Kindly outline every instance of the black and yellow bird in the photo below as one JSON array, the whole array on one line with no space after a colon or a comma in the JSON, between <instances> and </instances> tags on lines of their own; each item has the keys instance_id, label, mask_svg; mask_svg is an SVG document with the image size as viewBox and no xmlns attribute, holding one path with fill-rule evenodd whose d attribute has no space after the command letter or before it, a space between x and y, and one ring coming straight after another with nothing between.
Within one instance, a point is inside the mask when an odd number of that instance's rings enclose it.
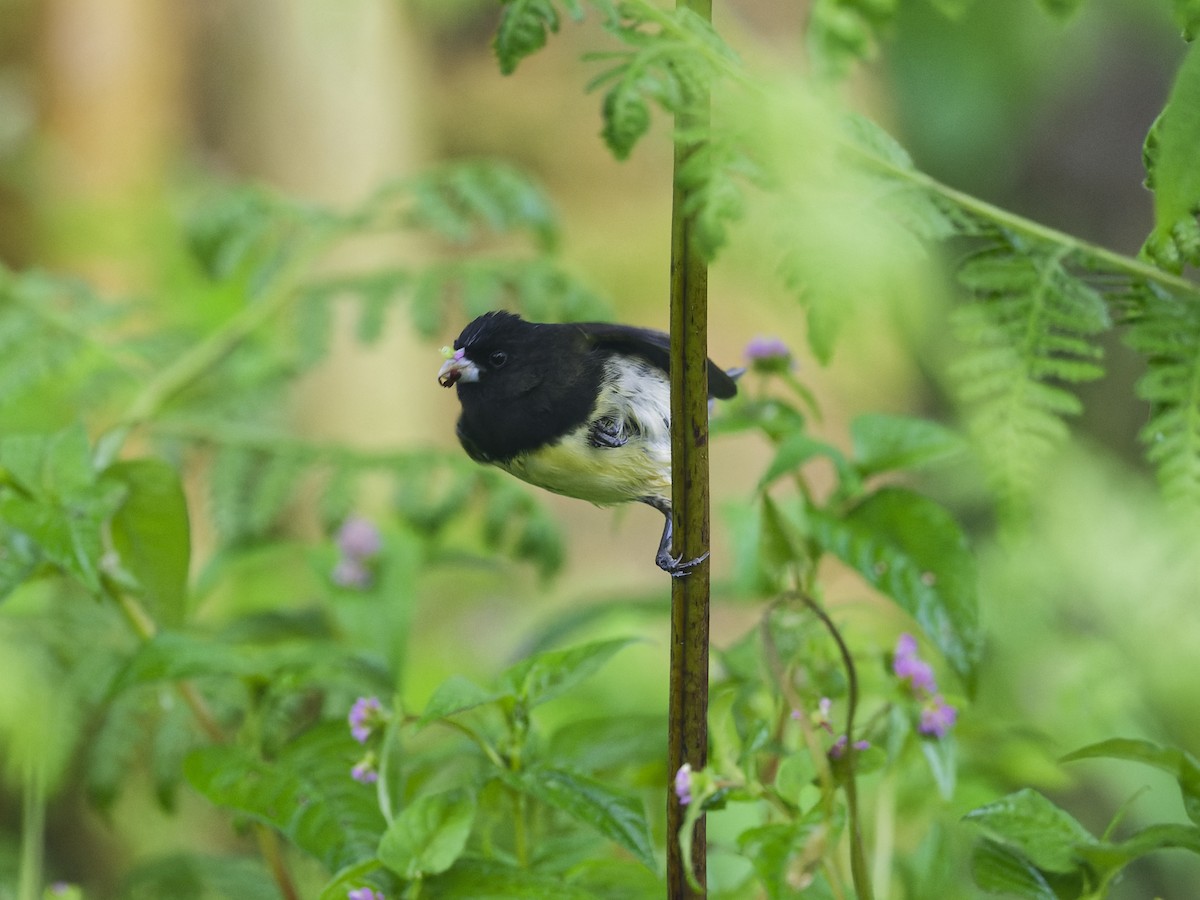
<instances>
[{"instance_id":1,"label":"black and yellow bird","mask_svg":"<svg viewBox=\"0 0 1200 900\"><path fill-rule=\"evenodd\" d=\"M528 322L509 312L495 311L480 316L462 329L437 376L443 387L456 386L462 409L456 435L472 460L497 466L525 481L551 491L603 506L631 501L644 502L663 513L666 520L656 557L657 565L674 576L684 574L699 561L672 557L669 336L657 331L622 325L597 323L548 324ZM710 360L708 364L709 395L724 400L736 395L736 372L724 372Z\"/></svg>"}]
</instances>

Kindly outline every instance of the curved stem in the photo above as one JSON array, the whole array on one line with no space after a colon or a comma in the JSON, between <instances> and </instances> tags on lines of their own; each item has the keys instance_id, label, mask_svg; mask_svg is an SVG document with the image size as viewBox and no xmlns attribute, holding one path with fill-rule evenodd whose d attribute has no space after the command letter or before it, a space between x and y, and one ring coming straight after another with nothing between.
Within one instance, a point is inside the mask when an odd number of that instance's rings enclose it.
<instances>
[{"instance_id":1,"label":"curved stem","mask_svg":"<svg viewBox=\"0 0 1200 900\"><path fill-rule=\"evenodd\" d=\"M844 757L846 772L843 788L846 798L850 839L851 873L859 900L873 900L869 869L867 862L857 795L857 782L855 774L857 751L854 745L854 722L859 696L857 673L851 654L839 630L825 611L812 597L805 593L797 593L790 595L802 602L823 624L837 644L847 675L848 687L848 701L845 730L846 748Z\"/></svg>"}]
</instances>

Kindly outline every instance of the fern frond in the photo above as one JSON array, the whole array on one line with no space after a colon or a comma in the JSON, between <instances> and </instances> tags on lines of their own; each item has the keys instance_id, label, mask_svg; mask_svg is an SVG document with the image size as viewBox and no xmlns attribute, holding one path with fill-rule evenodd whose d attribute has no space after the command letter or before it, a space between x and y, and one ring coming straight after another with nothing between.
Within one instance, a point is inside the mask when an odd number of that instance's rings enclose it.
<instances>
[{"instance_id":1,"label":"fern frond","mask_svg":"<svg viewBox=\"0 0 1200 900\"><path fill-rule=\"evenodd\" d=\"M542 48L545 44L549 33L557 32L559 27L558 13L551 0L509 0L504 6L493 43L493 47L500 65L501 72L506 75L513 73L520 60Z\"/></svg>"},{"instance_id":2,"label":"fern frond","mask_svg":"<svg viewBox=\"0 0 1200 900\"><path fill-rule=\"evenodd\" d=\"M1151 417L1140 434L1147 446L1147 456L1156 466L1164 494L1169 502L1193 515L1200 513L1200 309L1194 304L1157 296L1145 303L1143 315L1129 330L1126 342L1148 359L1148 370L1138 383L1137 394L1151 404Z\"/></svg>"},{"instance_id":3,"label":"fern frond","mask_svg":"<svg viewBox=\"0 0 1200 900\"><path fill-rule=\"evenodd\" d=\"M410 309L414 326L421 335L431 337L443 331L445 313L455 305L462 308L468 320L497 307L516 308L532 319L543 321L563 321L607 318L610 313L608 303L577 278L550 259L542 257L529 260L501 260L475 259L430 266L421 272L413 285L410 297Z\"/></svg>"},{"instance_id":4,"label":"fern frond","mask_svg":"<svg viewBox=\"0 0 1200 900\"><path fill-rule=\"evenodd\" d=\"M12 414L43 416L38 425L58 426L64 422L44 419L47 415L74 406L97 407L122 383L128 384L146 375L152 367L128 334L131 304L101 298L80 281L33 271L17 274L0 269L0 399L0 415L8 414L8 425L13 426ZM27 402L35 395L45 395L52 403ZM19 425L29 427L26 420Z\"/></svg>"},{"instance_id":5,"label":"fern frond","mask_svg":"<svg viewBox=\"0 0 1200 900\"><path fill-rule=\"evenodd\" d=\"M960 268L959 278L974 300L954 316L959 338L968 349L952 371L962 400L971 408L971 429L1000 496L1009 501L1021 501L1033 487L1046 461L1068 434L1063 418L1080 413L1082 404L1065 386L1100 378L1102 351L1091 338L1110 326L1104 298L1064 268L1062 254L1022 254L1007 246L977 253Z\"/></svg>"},{"instance_id":6,"label":"fern frond","mask_svg":"<svg viewBox=\"0 0 1200 900\"><path fill-rule=\"evenodd\" d=\"M513 167L499 162L473 160L448 163L415 176L395 180L383 186L358 210L346 217L352 228L406 227L426 230L446 241L459 245L480 241L484 236L527 232L541 250L549 250L557 243L559 229L556 212L547 194L533 178Z\"/></svg>"},{"instance_id":7,"label":"fern frond","mask_svg":"<svg viewBox=\"0 0 1200 900\"><path fill-rule=\"evenodd\" d=\"M395 498L393 512L431 545L437 545L450 530L457 534L455 556L462 556L462 546L476 548L533 563L547 576L562 564L562 545L556 524L547 511L513 479L503 473L478 466L463 455L445 451L421 450L390 453L370 453L288 437L262 428L218 421L177 419L155 422L156 433L189 446L212 450L209 491L212 513L222 545L231 545L254 540L282 526L285 512L302 487L309 496L315 484L323 524L332 531L362 497L362 486L368 482L377 494L382 477L388 495Z\"/></svg>"},{"instance_id":8,"label":"fern frond","mask_svg":"<svg viewBox=\"0 0 1200 900\"><path fill-rule=\"evenodd\" d=\"M685 7L666 13L647 3L626 3L620 8L626 19L608 28L629 49L590 57L594 59L619 60L616 64L591 80L588 90L607 87L602 104L603 126L601 135L616 158L625 159L650 127L652 105L674 116L702 109L718 77L737 73L736 55L704 19Z\"/></svg>"}]
</instances>

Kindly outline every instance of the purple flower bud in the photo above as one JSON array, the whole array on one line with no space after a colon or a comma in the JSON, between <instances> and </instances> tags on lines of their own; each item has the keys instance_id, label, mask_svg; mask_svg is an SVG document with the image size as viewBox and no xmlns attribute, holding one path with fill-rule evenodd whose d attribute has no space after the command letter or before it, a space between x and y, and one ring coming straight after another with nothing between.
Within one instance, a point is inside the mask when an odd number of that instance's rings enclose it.
<instances>
[{"instance_id":1,"label":"purple flower bud","mask_svg":"<svg viewBox=\"0 0 1200 900\"><path fill-rule=\"evenodd\" d=\"M691 788L691 774L692 770L690 764L684 763L679 769L675 775L674 786L675 792L681 805L687 805L692 801Z\"/></svg>"},{"instance_id":2,"label":"purple flower bud","mask_svg":"<svg viewBox=\"0 0 1200 900\"><path fill-rule=\"evenodd\" d=\"M831 760L840 760L845 754L847 748L848 740L846 735L841 735L835 741L828 753ZM854 749L858 751L864 751L870 748L870 742L862 739L854 743Z\"/></svg>"},{"instance_id":3,"label":"purple flower bud","mask_svg":"<svg viewBox=\"0 0 1200 900\"><path fill-rule=\"evenodd\" d=\"M916 639L912 635L905 633L898 639L893 660L893 671L897 678L908 683L913 692L919 695L936 693L937 687L932 667L918 656Z\"/></svg>"},{"instance_id":4,"label":"purple flower bud","mask_svg":"<svg viewBox=\"0 0 1200 900\"><path fill-rule=\"evenodd\" d=\"M745 348L745 355L754 370L761 373L785 373L794 367L794 361L791 352L781 339L772 337L765 337L759 336L751 340Z\"/></svg>"},{"instance_id":5,"label":"purple flower bud","mask_svg":"<svg viewBox=\"0 0 1200 900\"><path fill-rule=\"evenodd\" d=\"M365 589L371 585L373 577L370 568L357 558L349 557L341 557L330 575L334 583L341 587L357 589Z\"/></svg>"},{"instance_id":6,"label":"purple flower bud","mask_svg":"<svg viewBox=\"0 0 1200 900\"><path fill-rule=\"evenodd\" d=\"M940 739L944 738L956 721L957 715L954 707L946 703L941 695L937 694L928 702L922 710L918 729L920 733Z\"/></svg>"},{"instance_id":7,"label":"purple flower bud","mask_svg":"<svg viewBox=\"0 0 1200 900\"><path fill-rule=\"evenodd\" d=\"M348 715L348 721L353 738L360 743L365 743L369 737L374 726L382 722L383 718L381 702L375 697L359 697L353 705Z\"/></svg>"},{"instance_id":8,"label":"purple flower bud","mask_svg":"<svg viewBox=\"0 0 1200 900\"><path fill-rule=\"evenodd\" d=\"M378 529L369 521L360 517L350 516L343 522L337 536L338 548L345 558L361 561L378 555L382 548L382 540Z\"/></svg>"},{"instance_id":9,"label":"purple flower bud","mask_svg":"<svg viewBox=\"0 0 1200 900\"><path fill-rule=\"evenodd\" d=\"M379 775L375 767L375 763L374 754L368 754L353 767L351 771L351 777L356 781L362 784L367 785L375 783L378 779Z\"/></svg>"},{"instance_id":10,"label":"purple flower bud","mask_svg":"<svg viewBox=\"0 0 1200 900\"><path fill-rule=\"evenodd\" d=\"M386 900L385 895L368 887L355 889L348 891L347 900Z\"/></svg>"}]
</instances>

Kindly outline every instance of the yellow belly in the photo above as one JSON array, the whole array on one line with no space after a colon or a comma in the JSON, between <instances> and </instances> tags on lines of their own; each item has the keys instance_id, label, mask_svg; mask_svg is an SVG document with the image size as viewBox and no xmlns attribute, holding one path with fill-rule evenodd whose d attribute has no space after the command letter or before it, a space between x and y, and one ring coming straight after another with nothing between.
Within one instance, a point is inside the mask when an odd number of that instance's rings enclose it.
<instances>
[{"instance_id":1,"label":"yellow belly","mask_svg":"<svg viewBox=\"0 0 1200 900\"><path fill-rule=\"evenodd\" d=\"M655 453L644 444L632 442L622 447L594 447L587 441L585 433L581 432L558 443L501 464L508 472L525 481L553 492L589 501L598 505L608 505L650 497L669 498L671 493L670 453Z\"/></svg>"}]
</instances>

